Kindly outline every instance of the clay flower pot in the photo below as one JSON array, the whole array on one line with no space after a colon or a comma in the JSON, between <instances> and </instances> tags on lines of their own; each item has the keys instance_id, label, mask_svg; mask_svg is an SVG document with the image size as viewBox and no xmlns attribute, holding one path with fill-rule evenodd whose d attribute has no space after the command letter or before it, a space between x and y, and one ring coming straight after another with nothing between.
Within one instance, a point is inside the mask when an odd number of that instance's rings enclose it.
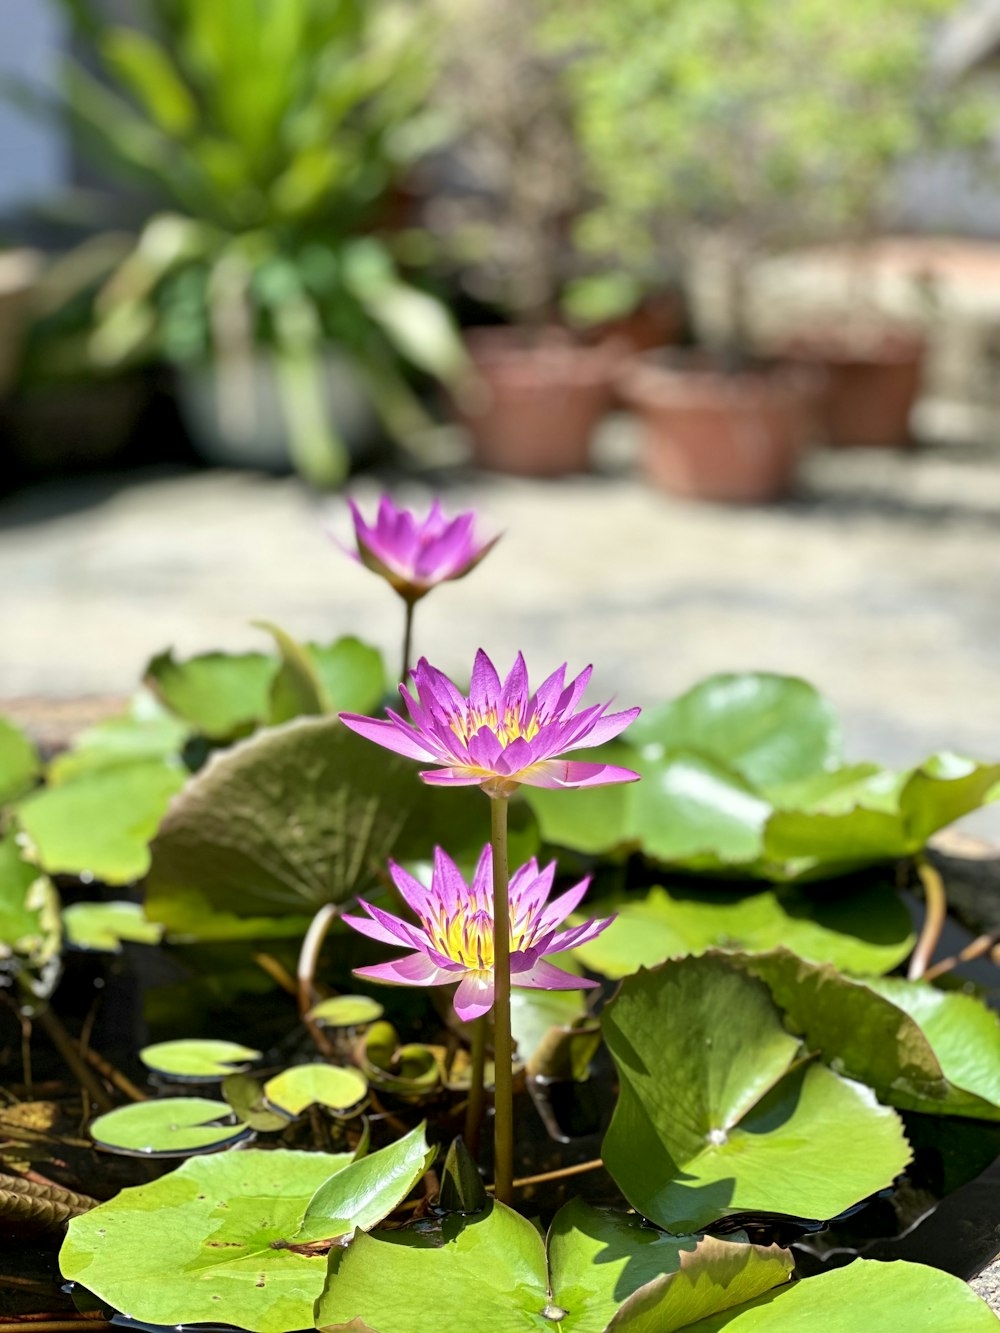
<instances>
[{"instance_id":1,"label":"clay flower pot","mask_svg":"<svg viewBox=\"0 0 1000 1333\"><path fill-rule=\"evenodd\" d=\"M856 343L836 335L808 334L795 338L781 348L783 357L796 364L823 368L827 383L818 405L818 423L822 440L832 446L905 447L910 443L909 418L919 393L926 348L923 338L914 333L883 331Z\"/></svg>"},{"instance_id":2,"label":"clay flower pot","mask_svg":"<svg viewBox=\"0 0 1000 1333\"><path fill-rule=\"evenodd\" d=\"M701 361L688 364L641 356L626 364L620 379L620 394L641 419L644 429L641 464L644 475L654 484L676 495L718 501L753 503L780 499L792 489L800 460L809 442L814 399L818 390L818 377L777 368L752 369L736 374L726 374Z\"/></svg>"},{"instance_id":3,"label":"clay flower pot","mask_svg":"<svg viewBox=\"0 0 1000 1333\"><path fill-rule=\"evenodd\" d=\"M530 476L556 476L589 469L591 441L595 428L612 403L614 371L621 357L616 343L585 348L557 329L534 335L511 329L472 330L466 339L475 377L456 398L455 411L471 436L473 460L481 468Z\"/></svg>"}]
</instances>

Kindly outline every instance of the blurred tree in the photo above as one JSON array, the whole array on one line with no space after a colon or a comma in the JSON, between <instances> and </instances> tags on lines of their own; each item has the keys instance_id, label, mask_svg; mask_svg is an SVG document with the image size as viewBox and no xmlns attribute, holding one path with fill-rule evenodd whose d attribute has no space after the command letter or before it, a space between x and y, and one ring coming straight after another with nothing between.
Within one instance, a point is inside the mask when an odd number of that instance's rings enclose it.
<instances>
[{"instance_id":1,"label":"blurred tree","mask_svg":"<svg viewBox=\"0 0 1000 1333\"><path fill-rule=\"evenodd\" d=\"M817 238L867 238L875 231L891 197L895 170L903 161L943 146L984 145L993 127L989 108L977 90L938 86L928 74L928 47L934 24L952 8L952 0L840 0L784 0L615 0L554 0L546 37L570 56L565 72L595 203L578 225L575 239L585 252L655 285L710 235L727 258L728 288L727 342L732 350L747 347L744 288L750 261L761 250Z\"/></svg>"}]
</instances>

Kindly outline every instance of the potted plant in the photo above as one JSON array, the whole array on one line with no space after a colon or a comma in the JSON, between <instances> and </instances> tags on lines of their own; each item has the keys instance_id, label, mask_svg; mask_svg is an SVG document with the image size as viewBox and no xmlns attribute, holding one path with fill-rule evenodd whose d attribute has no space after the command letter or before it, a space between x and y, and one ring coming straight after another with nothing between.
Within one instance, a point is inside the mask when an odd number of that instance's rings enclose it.
<instances>
[{"instance_id":1,"label":"potted plant","mask_svg":"<svg viewBox=\"0 0 1000 1333\"><path fill-rule=\"evenodd\" d=\"M572 55L565 69L596 202L577 226L577 244L599 254L627 255L634 269L653 263L661 253L674 253L687 273L698 275L697 323L710 358L682 368L649 362L629 368L623 390L647 425L646 472L673 489L720 499L773 499L791 488L802 449L824 403L820 377L754 361L749 292L754 265L763 255L842 228L863 196L854 144L859 135L881 145L877 170L883 173L917 143L915 100L921 76L925 25L941 7L937 0L916 0L894 9L891 21L859 4L847 19L838 9L837 22L814 0L778 7L740 0L677 0L666 7L655 0L628 0L612 10L593 2L586 10L586 43L578 42L579 7L556 14L551 35ZM904 67L912 93L896 133L889 121L901 115L897 93ZM869 85L884 127L861 128Z\"/></svg>"},{"instance_id":2,"label":"potted plant","mask_svg":"<svg viewBox=\"0 0 1000 1333\"><path fill-rule=\"evenodd\" d=\"M180 406L209 448L230 457L235 449L257 461L289 456L313 484L336 485L347 473L352 422L375 409L392 434L405 437L424 417L402 367L447 377L462 364L461 348L442 305L402 276L384 222L404 171L430 140L424 105L434 66L431 13L391 2L271 0L250 7L153 0L147 30L97 21L91 3L64 2L76 40L101 77L74 59L65 70L62 109L104 166L139 189L118 206L133 211L132 240L108 269L90 278L92 299L86 354L101 369L147 359L165 359L180 369Z\"/></svg>"},{"instance_id":3,"label":"potted plant","mask_svg":"<svg viewBox=\"0 0 1000 1333\"><path fill-rule=\"evenodd\" d=\"M501 312L505 324L468 330L467 343L473 373L455 399L458 416L470 434L474 458L479 466L531 475L553 475L587 469L593 429L610 405L618 345L574 327L574 322L594 327L606 317L603 305L574 311L572 298L577 271L569 233L585 202L580 161L568 107L557 78L558 61L542 49L538 36L540 8L536 0L494 6L480 0L457 7L448 30L436 104L460 129L428 202L425 219L429 234L437 239L441 265L455 275L462 299L480 311Z\"/></svg>"}]
</instances>

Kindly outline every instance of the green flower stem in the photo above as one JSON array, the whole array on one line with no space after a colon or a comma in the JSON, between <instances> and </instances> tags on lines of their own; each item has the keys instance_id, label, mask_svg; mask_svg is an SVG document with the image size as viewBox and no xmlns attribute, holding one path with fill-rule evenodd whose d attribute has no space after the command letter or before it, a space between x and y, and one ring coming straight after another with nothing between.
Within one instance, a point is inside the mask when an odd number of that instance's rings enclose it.
<instances>
[{"instance_id":1,"label":"green flower stem","mask_svg":"<svg viewBox=\"0 0 1000 1333\"><path fill-rule=\"evenodd\" d=\"M405 598L405 604L406 608L402 658L402 668L400 678L400 682L406 682L410 667L410 660L412 640L412 628L415 602L409 598Z\"/></svg>"},{"instance_id":2,"label":"green flower stem","mask_svg":"<svg viewBox=\"0 0 1000 1333\"><path fill-rule=\"evenodd\" d=\"M487 1016L484 1015L474 1021L472 1033L470 1094L466 1112L465 1129L465 1142L471 1156L476 1159L479 1153L481 1134L485 1105L485 1062L487 1038Z\"/></svg>"},{"instance_id":3,"label":"green flower stem","mask_svg":"<svg viewBox=\"0 0 1000 1333\"><path fill-rule=\"evenodd\" d=\"M508 893L507 796L491 796L491 834L493 865L494 929L494 997L495 1125L495 1198L503 1203L510 1204L513 1191L513 1123L512 1054L510 991L510 930Z\"/></svg>"}]
</instances>

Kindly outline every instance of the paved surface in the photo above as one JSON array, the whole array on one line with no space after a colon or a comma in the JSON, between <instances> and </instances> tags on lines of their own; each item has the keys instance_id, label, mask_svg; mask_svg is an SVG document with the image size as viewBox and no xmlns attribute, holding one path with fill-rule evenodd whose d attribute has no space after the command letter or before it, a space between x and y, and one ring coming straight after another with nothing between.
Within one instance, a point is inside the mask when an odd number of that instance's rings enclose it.
<instances>
[{"instance_id":1,"label":"paved surface","mask_svg":"<svg viewBox=\"0 0 1000 1333\"><path fill-rule=\"evenodd\" d=\"M676 501L646 487L627 466L635 443L620 425L606 434L596 474L550 483L476 475L443 465L419 479L390 478L398 496L421 505L437 487L453 510L474 504L483 511L485 528L506 533L495 552L470 578L438 591L418 609L417 647L446 669L462 674L480 644L504 665L522 647L534 676L567 659L573 667L595 662L596 694L616 692L622 704L654 702L715 671L760 668L802 674L826 690L843 714L850 754L907 764L945 746L986 757L1000 755L1000 452L951 445L900 456L862 450L814 455L799 497L785 505L737 509ZM324 535L324 526L348 533L342 503L312 498L292 480L224 472L190 472L53 484L0 501L0 566L5 644L0 659L0 697L128 692L149 655L170 644L181 654L262 644L249 620L274 619L302 638L357 632L397 657L400 607L385 586L341 555ZM1000 836L1000 810L976 815L971 830ZM366 476L354 488L362 503L373 500L380 481Z\"/></svg>"}]
</instances>

